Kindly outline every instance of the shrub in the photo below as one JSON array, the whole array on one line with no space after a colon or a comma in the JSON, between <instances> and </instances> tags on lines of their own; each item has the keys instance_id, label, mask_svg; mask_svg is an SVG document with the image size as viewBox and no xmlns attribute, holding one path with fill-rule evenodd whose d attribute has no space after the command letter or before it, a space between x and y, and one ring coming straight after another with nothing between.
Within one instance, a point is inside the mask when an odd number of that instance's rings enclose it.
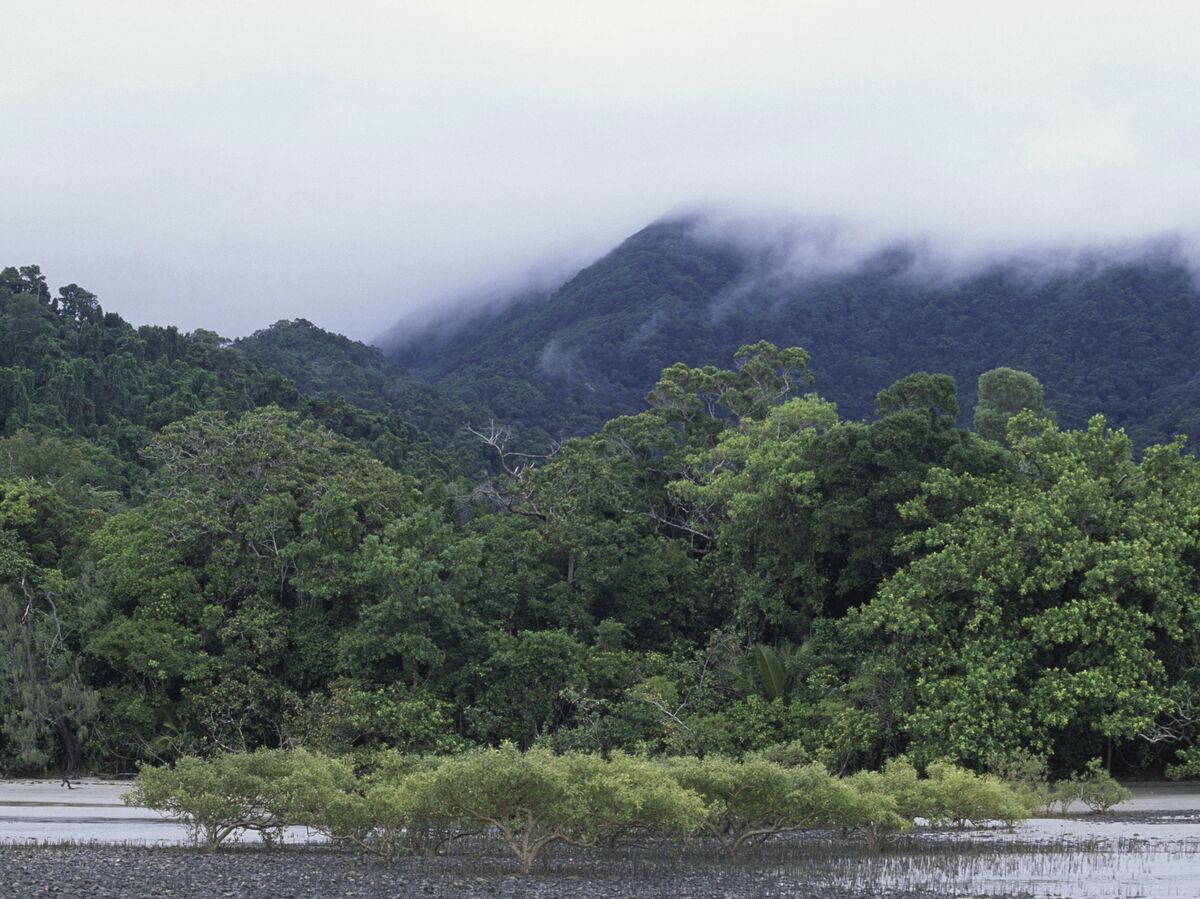
<instances>
[{"instance_id":1,"label":"shrub","mask_svg":"<svg viewBox=\"0 0 1200 899\"><path fill-rule=\"evenodd\" d=\"M429 800L448 810L459 822L475 822L493 829L517 859L522 873L528 873L542 850L559 843L588 847L602 841L616 842L641 828L690 830L703 814L700 799L670 781L650 763L624 756L607 763L600 756L578 753L556 756L540 748L522 753L509 743L498 749L474 750L446 760L429 775Z\"/></svg>"},{"instance_id":2,"label":"shrub","mask_svg":"<svg viewBox=\"0 0 1200 899\"><path fill-rule=\"evenodd\" d=\"M390 861L399 853L399 835L403 830L406 819L387 804L369 800L349 758L297 752L289 779L276 785L276 789L283 797L290 823L301 824L327 837L333 842L378 855Z\"/></svg>"},{"instance_id":3,"label":"shrub","mask_svg":"<svg viewBox=\"0 0 1200 899\"><path fill-rule=\"evenodd\" d=\"M1086 765L1084 770L1056 783L1053 792L1055 802L1060 805L1062 813L1066 814L1073 803L1079 800L1093 812L1105 812L1120 802L1130 798L1133 794L1121 785L1108 773L1100 759L1094 758Z\"/></svg>"},{"instance_id":4,"label":"shrub","mask_svg":"<svg viewBox=\"0 0 1200 899\"><path fill-rule=\"evenodd\" d=\"M762 750L760 754L763 758L787 768L794 768L809 764L814 761L812 754L804 743L798 739L785 743L779 743Z\"/></svg>"},{"instance_id":5,"label":"shrub","mask_svg":"<svg viewBox=\"0 0 1200 899\"><path fill-rule=\"evenodd\" d=\"M126 804L146 807L182 819L194 843L215 852L225 840L241 829L256 831L269 846L281 835L287 816L287 800L277 786L289 776L293 759L290 753L277 750L260 750L252 753L230 753L209 758L183 757L172 767L142 767L130 792L122 796Z\"/></svg>"},{"instance_id":6,"label":"shrub","mask_svg":"<svg viewBox=\"0 0 1200 899\"><path fill-rule=\"evenodd\" d=\"M432 794L431 775L440 762L437 758L405 755L391 751L373 754L373 769L357 777L350 759L298 752L290 781L279 785L279 792L287 794L286 805L291 823L303 824L341 844L379 857L390 863L406 853L434 855L449 841L464 834Z\"/></svg>"},{"instance_id":7,"label":"shrub","mask_svg":"<svg viewBox=\"0 0 1200 899\"><path fill-rule=\"evenodd\" d=\"M1122 786L1108 773L1099 757L1089 762L1078 779L1080 800L1093 812L1105 812L1117 804L1132 797L1132 792Z\"/></svg>"},{"instance_id":8,"label":"shrub","mask_svg":"<svg viewBox=\"0 0 1200 899\"><path fill-rule=\"evenodd\" d=\"M256 830L270 844L288 824L303 824L339 843L393 861L403 853L435 854L455 838L491 830L515 856L522 872L527 874L543 851L557 844L616 847L643 835L690 835L699 830L711 836L730 857L777 834L817 827L843 827L862 833L871 847L878 848L893 834L912 828L917 818L965 824L994 820L1011 822L1027 816L1027 805L1019 792L990 775L978 775L949 764L932 764L925 779L905 759L894 760L881 770L838 779L817 763L788 768L758 753L740 760L721 756L668 758L657 762L619 753L608 759L596 754L573 752L557 755L539 747L523 752L506 743L498 749L477 749L452 757L423 757L387 751L372 754L370 768L359 773L349 757L330 757L301 750L227 754L207 759L184 757L172 768L144 768L125 801L180 816L196 842L212 852L238 830ZM1094 760L1083 774L1059 783L1063 795L1085 800L1092 808L1107 808L1128 795Z\"/></svg>"},{"instance_id":9,"label":"shrub","mask_svg":"<svg viewBox=\"0 0 1200 899\"><path fill-rule=\"evenodd\" d=\"M915 818L926 812L925 792L914 769L908 762L896 760L890 763L881 771L860 771L845 780L852 792L844 809L842 825L864 835L870 848L878 850L891 835L913 828Z\"/></svg>"},{"instance_id":10,"label":"shrub","mask_svg":"<svg viewBox=\"0 0 1200 899\"><path fill-rule=\"evenodd\" d=\"M1036 755L1024 750L1018 750L1010 753L993 755L988 761L989 771L1016 792L1030 814L1048 809L1055 800L1054 792L1048 777L1048 765L1045 757Z\"/></svg>"},{"instance_id":11,"label":"shrub","mask_svg":"<svg viewBox=\"0 0 1200 899\"><path fill-rule=\"evenodd\" d=\"M681 786L698 794L704 802L703 830L718 841L724 851L731 856L748 844L756 845L776 834L829 824L845 804L841 784L817 764L791 770L759 756L751 755L742 761L720 756L671 758L663 761L662 766Z\"/></svg>"},{"instance_id":12,"label":"shrub","mask_svg":"<svg viewBox=\"0 0 1200 899\"><path fill-rule=\"evenodd\" d=\"M992 821L1002 821L1009 825L1028 816L1028 803L1017 791L989 775L979 775L965 769L946 763L933 763L927 769L928 778L924 785L926 810L923 816L932 820L952 823L960 827Z\"/></svg>"},{"instance_id":13,"label":"shrub","mask_svg":"<svg viewBox=\"0 0 1200 899\"><path fill-rule=\"evenodd\" d=\"M705 810L701 797L693 791L684 788L659 766L642 758L615 752L607 761L596 754L568 753L555 760L586 809L587 821L578 831L583 840L613 848L644 834L688 836L700 826Z\"/></svg>"},{"instance_id":14,"label":"shrub","mask_svg":"<svg viewBox=\"0 0 1200 899\"><path fill-rule=\"evenodd\" d=\"M1071 806L1080 799L1080 786L1075 776L1059 780L1054 783L1051 788L1051 797L1050 804L1059 806L1060 814L1067 814Z\"/></svg>"},{"instance_id":15,"label":"shrub","mask_svg":"<svg viewBox=\"0 0 1200 899\"><path fill-rule=\"evenodd\" d=\"M375 768L364 777L367 806L382 817L390 825L375 836L377 842L383 842L397 850L428 856L439 854L451 841L478 833L478 828L463 827L437 795L435 775L444 758L435 756L416 756L387 752L377 757Z\"/></svg>"},{"instance_id":16,"label":"shrub","mask_svg":"<svg viewBox=\"0 0 1200 899\"><path fill-rule=\"evenodd\" d=\"M897 814L894 798L884 791L880 790L866 778L856 775L848 780L851 788L843 813L842 822L843 827L861 834L866 840L869 847L874 850L880 849L886 840L894 834L912 828L912 821Z\"/></svg>"}]
</instances>

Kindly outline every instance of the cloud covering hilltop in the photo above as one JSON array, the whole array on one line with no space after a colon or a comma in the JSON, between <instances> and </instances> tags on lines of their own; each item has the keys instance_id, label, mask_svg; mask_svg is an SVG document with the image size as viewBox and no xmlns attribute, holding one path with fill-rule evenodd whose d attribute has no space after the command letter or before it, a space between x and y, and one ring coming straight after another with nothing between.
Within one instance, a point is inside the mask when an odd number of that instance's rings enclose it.
<instances>
[{"instance_id":1,"label":"cloud covering hilltop","mask_svg":"<svg viewBox=\"0 0 1200 899\"><path fill-rule=\"evenodd\" d=\"M530 268L574 270L664 211L709 204L750 217L775 209L807 222L830 215L868 231L933 242L952 255L1196 233L1200 112L1188 94L1200 45L1200 8L1189 4L1080 3L980 5L948 3L617 2L588 6L550 2L325 5L312 2L157 6L123 0L96 6L50 0L9 11L0 92L8 122L0 241L11 264L39 263L57 283L75 282L120 301L132 320L208 327L236 337L278 318L301 317L367 338L408 310L518 282Z\"/></svg>"}]
</instances>

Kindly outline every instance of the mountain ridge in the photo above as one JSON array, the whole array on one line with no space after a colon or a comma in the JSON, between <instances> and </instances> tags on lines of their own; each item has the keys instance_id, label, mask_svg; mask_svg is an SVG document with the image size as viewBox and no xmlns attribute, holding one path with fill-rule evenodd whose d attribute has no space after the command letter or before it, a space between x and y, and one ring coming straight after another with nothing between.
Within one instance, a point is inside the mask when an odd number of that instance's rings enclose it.
<instances>
[{"instance_id":1,"label":"mountain ridge","mask_svg":"<svg viewBox=\"0 0 1200 899\"><path fill-rule=\"evenodd\" d=\"M775 252L756 253L744 243L699 237L695 219L675 218L647 226L546 295L415 333L389 350L387 355L411 374L511 422L558 437L587 432L616 415L636 411L661 369L675 362L724 365L740 345L764 339L810 350L818 393L836 402L846 418L870 418L875 393L915 370L947 372L957 379L967 421L979 373L1000 365L1028 370L1045 382L1048 400L1066 424L1077 425L1099 411L1144 443L1168 440L1176 431L1200 438L1200 353L1200 296L1190 271L1176 255L1158 248L1114 258L1099 252L1081 254L1068 264L1016 257L964 272L927 277L920 248L898 243L864 256L848 268L794 272Z\"/></svg>"}]
</instances>

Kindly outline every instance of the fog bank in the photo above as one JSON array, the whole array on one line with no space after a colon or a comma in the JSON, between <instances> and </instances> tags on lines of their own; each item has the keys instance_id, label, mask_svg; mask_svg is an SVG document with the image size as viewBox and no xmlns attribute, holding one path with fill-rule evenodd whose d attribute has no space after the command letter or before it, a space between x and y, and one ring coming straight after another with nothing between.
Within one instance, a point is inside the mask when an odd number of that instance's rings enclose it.
<instances>
[{"instance_id":1,"label":"fog bank","mask_svg":"<svg viewBox=\"0 0 1200 899\"><path fill-rule=\"evenodd\" d=\"M979 259L1031 248L1121 244L1178 232L1186 246L1200 230L1199 108L1190 95L1200 43L1200 7L1186 3L910 4L855 2L614 2L588 6L548 2L351 3L335 7L309 2L166 4L120 0L99 5L53 0L6 10L7 44L0 60L0 105L9 123L4 149L0 265L41 264L53 286L76 281L134 322L174 323L239 336L277 319L301 317L359 338L371 338L406 316L464 295L487 297L514 291L528 271L571 271L667 211L706 205L741 217L840 222L840 232L926 243L947 259Z\"/></svg>"}]
</instances>

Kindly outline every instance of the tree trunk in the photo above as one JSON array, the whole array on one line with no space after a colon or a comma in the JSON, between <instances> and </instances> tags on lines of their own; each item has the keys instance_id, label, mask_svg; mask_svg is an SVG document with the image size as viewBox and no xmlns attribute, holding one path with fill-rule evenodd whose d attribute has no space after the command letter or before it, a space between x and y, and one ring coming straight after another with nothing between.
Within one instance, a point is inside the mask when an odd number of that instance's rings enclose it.
<instances>
[{"instance_id":1,"label":"tree trunk","mask_svg":"<svg viewBox=\"0 0 1200 899\"><path fill-rule=\"evenodd\" d=\"M77 775L82 759L82 748L80 739L77 733L63 717L59 716L55 718L54 727L60 739L63 749L63 764L65 776L69 779Z\"/></svg>"},{"instance_id":2,"label":"tree trunk","mask_svg":"<svg viewBox=\"0 0 1200 899\"><path fill-rule=\"evenodd\" d=\"M526 850L519 854L520 870L521 875L528 875L531 871L533 865L536 859L536 851Z\"/></svg>"}]
</instances>

